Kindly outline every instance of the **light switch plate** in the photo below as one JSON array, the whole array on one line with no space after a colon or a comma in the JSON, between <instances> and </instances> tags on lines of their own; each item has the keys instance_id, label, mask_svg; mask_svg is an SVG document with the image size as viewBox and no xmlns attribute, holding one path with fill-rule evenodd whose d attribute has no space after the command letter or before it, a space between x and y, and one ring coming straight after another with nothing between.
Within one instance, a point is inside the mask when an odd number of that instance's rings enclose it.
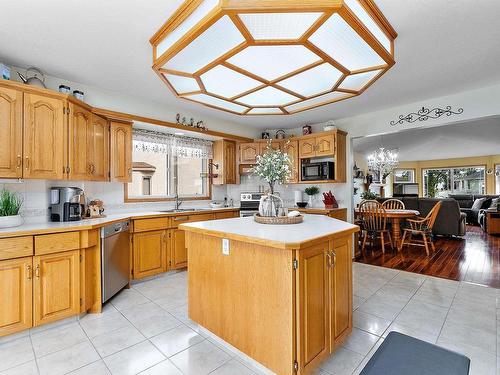
<instances>
[{"instance_id":1,"label":"light switch plate","mask_svg":"<svg viewBox=\"0 0 500 375\"><path fill-rule=\"evenodd\" d=\"M226 238L222 239L222 251L223 255L229 255L230 253L230 248L229 239L224 239Z\"/></svg>"}]
</instances>

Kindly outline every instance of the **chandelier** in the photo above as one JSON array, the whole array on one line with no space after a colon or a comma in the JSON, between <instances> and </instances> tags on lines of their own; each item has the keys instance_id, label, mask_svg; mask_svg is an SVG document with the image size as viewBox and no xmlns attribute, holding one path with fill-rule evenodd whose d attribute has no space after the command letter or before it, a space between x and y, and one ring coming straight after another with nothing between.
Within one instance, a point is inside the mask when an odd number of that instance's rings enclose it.
<instances>
[{"instance_id":1,"label":"chandelier","mask_svg":"<svg viewBox=\"0 0 500 375\"><path fill-rule=\"evenodd\" d=\"M372 0L186 0L183 4L150 40L153 48L153 69L177 97L238 115L288 115L354 97L362 93L394 65L394 40L397 34Z\"/></svg>"},{"instance_id":2,"label":"chandelier","mask_svg":"<svg viewBox=\"0 0 500 375\"><path fill-rule=\"evenodd\" d=\"M368 156L368 166L371 171L380 171L380 177L383 178L391 173L398 166L399 162L399 158L398 153L392 150L385 149L384 147L380 147L379 149Z\"/></svg>"}]
</instances>

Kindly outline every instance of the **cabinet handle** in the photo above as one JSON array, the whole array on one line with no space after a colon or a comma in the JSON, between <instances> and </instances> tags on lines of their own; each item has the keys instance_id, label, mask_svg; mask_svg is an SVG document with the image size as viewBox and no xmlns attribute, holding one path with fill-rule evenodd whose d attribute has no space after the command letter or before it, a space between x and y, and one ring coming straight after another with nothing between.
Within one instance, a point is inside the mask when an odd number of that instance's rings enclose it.
<instances>
[{"instance_id":1,"label":"cabinet handle","mask_svg":"<svg viewBox=\"0 0 500 375\"><path fill-rule=\"evenodd\" d=\"M176 217L175 216L174 221L185 221L189 219L189 216L178 216L180 217Z\"/></svg>"},{"instance_id":2,"label":"cabinet handle","mask_svg":"<svg viewBox=\"0 0 500 375\"><path fill-rule=\"evenodd\" d=\"M21 168L22 164L22 159L21 155L17 155L17 169Z\"/></svg>"},{"instance_id":3,"label":"cabinet handle","mask_svg":"<svg viewBox=\"0 0 500 375\"><path fill-rule=\"evenodd\" d=\"M327 267L330 268L332 267L332 258L330 252L328 252L326 253L327 259Z\"/></svg>"},{"instance_id":4,"label":"cabinet handle","mask_svg":"<svg viewBox=\"0 0 500 375\"><path fill-rule=\"evenodd\" d=\"M128 168L128 174L130 177L132 173L132 169L130 168Z\"/></svg>"},{"instance_id":5,"label":"cabinet handle","mask_svg":"<svg viewBox=\"0 0 500 375\"><path fill-rule=\"evenodd\" d=\"M336 254L333 250L332 253L332 261L333 259L332 263L332 267L335 267L336 263Z\"/></svg>"},{"instance_id":6,"label":"cabinet handle","mask_svg":"<svg viewBox=\"0 0 500 375\"><path fill-rule=\"evenodd\" d=\"M26 164L25 166L26 170L29 170L29 158L27 155L25 158L25 164Z\"/></svg>"},{"instance_id":7,"label":"cabinet handle","mask_svg":"<svg viewBox=\"0 0 500 375\"><path fill-rule=\"evenodd\" d=\"M30 280L32 279L32 269L31 265L27 265L27 279Z\"/></svg>"},{"instance_id":8,"label":"cabinet handle","mask_svg":"<svg viewBox=\"0 0 500 375\"><path fill-rule=\"evenodd\" d=\"M35 277L38 278L40 277L40 267L38 264L35 269Z\"/></svg>"},{"instance_id":9,"label":"cabinet handle","mask_svg":"<svg viewBox=\"0 0 500 375\"><path fill-rule=\"evenodd\" d=\"M95 174L95 171L96 169L94 164L92 164L92 172L90 173Z\"/></svg>"}]
</instances>

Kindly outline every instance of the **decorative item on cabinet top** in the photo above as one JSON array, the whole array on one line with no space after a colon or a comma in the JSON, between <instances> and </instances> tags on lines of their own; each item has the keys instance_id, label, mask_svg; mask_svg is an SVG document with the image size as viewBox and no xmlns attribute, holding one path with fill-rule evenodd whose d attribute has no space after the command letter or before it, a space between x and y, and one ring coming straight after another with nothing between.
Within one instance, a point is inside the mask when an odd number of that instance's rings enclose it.
<instances>
[{"instance_id":1,"label":"decorative item on cabinet top","mask_svg":"<svg viewBox=\"0 0 500 375\"><path fill-rule=\"evenodd\" d=\"M42 88L46 88L45 83L45 77L42 71L39 69L35 67L29 67L26 71L25 75L24 75L19 72L18 73L19 78L21 79L23 83L29 85ZM40 75L41 79L39 77Z\"/></svg>"},{"instance_id":2,"label":"decorative item on cabinet top","mask_svg":"<svg viewBox=\"0 0 500 375\"><path fill-rule=\"evenodd\" d=\"M199 129L203 131L208 131L208 129L204 124L202 120L195 123L195 122L194 118L190 118L189 123L187 121L185 116L181 118L181 114L177 113L176 116L176 124L188 127L195 128Z\"/></svg>"}]
</instances>

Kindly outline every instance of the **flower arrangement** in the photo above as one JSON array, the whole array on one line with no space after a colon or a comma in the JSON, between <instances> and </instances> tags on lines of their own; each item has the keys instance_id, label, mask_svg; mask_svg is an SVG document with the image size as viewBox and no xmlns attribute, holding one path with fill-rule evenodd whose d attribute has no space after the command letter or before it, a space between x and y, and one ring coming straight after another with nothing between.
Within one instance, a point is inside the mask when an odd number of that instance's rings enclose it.
<instances>
[{"instance_id":1,"label":"flower arrangement","mask_svg":"<svg viewBox=\"0 0 500 375\"><path fill-rule=\"evenodd\" d=\"M270 190L270 194L274 194L275 183L284 184L291 178L292 172L292 163L288 155L280 150L275 150L271 148L271 140L269 140L267 145L266 152L262 155L257 156L256 164L252 169L252 173L265 180L269 184Z\"/></svg>"}]
</instances>

